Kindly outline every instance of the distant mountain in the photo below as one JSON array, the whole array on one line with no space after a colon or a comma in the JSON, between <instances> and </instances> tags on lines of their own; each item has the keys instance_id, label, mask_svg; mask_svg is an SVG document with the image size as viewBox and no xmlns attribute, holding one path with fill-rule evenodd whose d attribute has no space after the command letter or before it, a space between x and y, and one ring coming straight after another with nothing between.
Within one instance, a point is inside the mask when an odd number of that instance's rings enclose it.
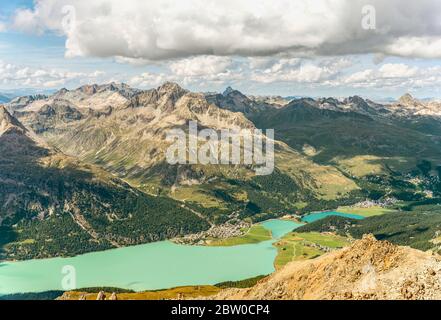
<instances>
[{"instance_id":1,"label":"distant mountain","mask_svg":"<svg viewBox=\"0 0 441 320\"><path fill-rule=\"evenodd\" d=\"M258 128L274 128L276 139L282 141L314 162L323 166L333 166L360 186L367 198L393 197L404 201L424 199L425 195L421 190L430 190L435 198L441 195L441 190L436 182L441 165L441 120L435 108L407 96L395 105L382 105L357 97L340 100L333 98L315 100L311 98L296 100L279 109L268 109L248 116Z\"/></svg>"},{"instance_id":2,"label":"distant mountain","mask_svg":"<svg viewBox=\"0 0 441 320\"><path fill-rule=\"evenodd\" d=\"M19 259L42 258L56 256L68 256L93 251L140 243L144 243L200 231L210 227L207 222L171 199L149 196L96 167L84 164L72 157L67 156L50 147L40 138L26 128L3 107L0 108L0 259Z\"/></svg>"},{"instance_id":3,"label":"distant mountain","mask_svg":"<svg viewBox=\"0 0 441 320\"><path fill-rule=\"evenodd\" d=\"M274 105L266 102L265 99L260 100L251 98L241 93L241 92L230 87L229 87L221 94L207 94L206 98L209 103L212 103L221 108L235 112L241 112L247 115L255 113L263 110L269 108L274 108L280 105Z\"/></svg>"},{"instance_id":4,"label":"distant mountain","mask_svg":"<svg viewBox=\"0 0 441 320\"><path fill-rule=\"evenodd\" d=\"M227 96L235 92L237 90L234 90L230 85L229 88L228 86L222 94L223 96Z\"/></svg>"},{"instance_id":5,"label":"distant mountain","mask_svg":"<svg viewBox=\"0 0 441 320\"><path fill-rule=\"evenodd\" d=\"M29 96L25 96L17 97L9 101L10 102L6 105L13 111L22 109L22 108L27 106L31 104L35 101L43 100L47 98L47 96L45 95L31 95Z\"/></svg>"},{"instance_id":6,"label":"distant mountain","mask_svg":"<svg viewBox=\"0 0 441 320\"><path fill-rule=\"evenodd\" d=\"M0 103L4 103L2 104L8 103L12 100L18 97L31 96L36 96L49 95L53 94L56 90L43 90L31 88L23 88L19 89L2 89L0 92Z\"/></svg>"},{"instance_id":7,"label":"distant mountain","mask_svg":"<svg viewBox=\"0 0 441 320\"><path fill-rule=\"evenodd\" d=\"M293 100L292 98L279 96L254 96L248 95L249 99L256 102L257 103L261 103L265 104L270 105L276 108L280 108L286 105Z\"/></svg>"},{"instance_id":8,"label":"distant mountain","mask_svg":"<svg viewBox=\"0 0 441 320\"><path fill-rule=\"evenodd\" d=\"M34 111L38 110L44 105L52 104L61 102L65 104L69 103L79 108L88 108L94 110L104 109L110 106L114 107L120 105L127 103L129 99L135 95L138 91L125 84L110 83L105 85L86 85L74 90L68 90L64 88L51 95L33 95L16 98L7 105L10 110L15 111Z\"/></svg>"},{"instance_id":9,"label":"distant mountain","mask_svg":"<svg viewBox=\"0 0 441 320\"><path fill-rule=\"evenodd\" d=\"M441 117L441 103L435 100L422 101L414 98L411 94L404 94L397 102L390 105L390 107L394 113L401 117L422 116Z\"/></svg>"},{"instance_id":10,"label":"distant mountain","mask_svg":"<svg viewBox=\"0 0 441 320\"><path fill-rule=\"evenodd\" d=\"M274 128L278 139L285 142L296 150L302 150L305 145L311 146L316 151L312 158L319 163L336 164L342 169L351 163L354 169L347 172L351 174L368 166L383 173L387 167L403 170L406 166L410 169L415 163L424 159L430 159L441 164L441 154L439 146L441 142L440 132L441 124L437 118L431 118L433 130L431 131L432 137L427 136L428 131L409 124L410 119L421 122L422 118L414 113L405 113L412 118L401 117L403 107L376 104L358 97L352 97L341 101L332 98L316 100L310 99L302 99L293 101L283 108L279 109L271 109L256 114L250 117L258 128ZM375 165L371 161L375 158ZM369 161L371 165L367 166Z\"/></svg>"}]
</instances>

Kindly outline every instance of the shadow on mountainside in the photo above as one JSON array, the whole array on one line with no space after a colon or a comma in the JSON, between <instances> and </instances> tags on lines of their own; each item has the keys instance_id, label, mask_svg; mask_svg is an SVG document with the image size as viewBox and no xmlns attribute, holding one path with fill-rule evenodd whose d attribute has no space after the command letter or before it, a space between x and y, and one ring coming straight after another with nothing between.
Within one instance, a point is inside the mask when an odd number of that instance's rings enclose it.
<instances>
[{"instance_id":1,"label":"shadow on mountainside","mask_svg":"<svg viewBox=\"0 0 441 320\"><path fill-rule=\"evenodd\" d=\"M145 243L162 240L185 234L198 232L209 228L208 224L191 212L181 207L179 203L170 199L152 197L132 188L124 182L93 167L84 165L72 158L68 157L39 144L25 132L14 128L0 136L0 210L1 226L12 232L9 237L2 238L0 259L18 259L43 258L57 256L70 256L93 251L97 251L121 246Z\"/></svg>"}]
</instances>

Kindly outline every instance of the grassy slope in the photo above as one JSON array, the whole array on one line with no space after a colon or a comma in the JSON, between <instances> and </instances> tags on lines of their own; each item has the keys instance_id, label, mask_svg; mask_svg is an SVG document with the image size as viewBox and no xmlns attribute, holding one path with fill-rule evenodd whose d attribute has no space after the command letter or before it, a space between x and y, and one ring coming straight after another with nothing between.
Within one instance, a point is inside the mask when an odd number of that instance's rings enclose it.
<instances>
[{"instance_id":1,"label":"grassy slope","mask_svg":"<svg viewBox=\"0 0 441 320\"><path fill-rule=\"evenodd\" d=\"M397 212L396 210L377 206L372 207L368 208L350 207L346 207L342 206L344 207L339 207L336 211L343 213L354 214L360 215L364 217L368 217L380 215Z\"/></svg>"},{"instance_id":2,"label":"grassy slope","mask_svg":"<svg viewBox=\"0 0 441 320\"><path fill-rule=\"evenodd\" d=\"M314 247L315 244L326 248L334 249L343 247L349 244L348 238L332 234L323 234L315 232L305 233L300 233L294 232L285 236L279 241L275 245L278 251L278 254L275 260L275 266L277 270L292 261L311 259L326 253L318 247Z\"/></svg>"}]
</instances>

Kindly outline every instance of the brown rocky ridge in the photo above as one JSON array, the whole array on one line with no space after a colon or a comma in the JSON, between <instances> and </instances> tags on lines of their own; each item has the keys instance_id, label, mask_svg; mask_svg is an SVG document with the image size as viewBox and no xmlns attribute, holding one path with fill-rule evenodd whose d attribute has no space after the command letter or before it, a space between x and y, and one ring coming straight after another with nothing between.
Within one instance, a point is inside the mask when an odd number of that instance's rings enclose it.
<instances>
[{"instance_id":1,"label":"brown rocky ridge","mask_svg":"<svg viewBox=\"0 0 441 320\"><path fill-rule=\"evenodd\" d=\"M214 296L213 299L238 300L316 300L430 300L441 299L441 257L428 252L423 252L406 247L400 247L384 241L378 241L371 235L365 235L362 240L355 241L350 247L330 253L316 259L298 262L292 262L269 277L262 280L254 287L247 289L227 289Z\"/></svg>"}]
</instances>

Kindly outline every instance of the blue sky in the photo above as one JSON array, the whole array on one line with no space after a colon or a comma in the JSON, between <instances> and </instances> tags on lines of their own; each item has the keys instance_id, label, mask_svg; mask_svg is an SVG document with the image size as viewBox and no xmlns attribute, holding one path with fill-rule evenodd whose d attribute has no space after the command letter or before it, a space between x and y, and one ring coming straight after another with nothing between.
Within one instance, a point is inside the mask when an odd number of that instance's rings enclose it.
<instances>
[{"instance_id":1,"label":"blue sky","mask_svg":"<svg viewBox=\"0 0 441 320\"><path fill-rule=\"evenodd\" d=\"M330 8L326 0L318 0L313 8L305 1L291 2L284 0L270 6L266 0L226 0L222 2L210 0L190 0L184 5L168 0L129 0L125 1L109 0L56 0L15 0L0 2L0 90L31 88L35 90L54 90L63 87L74 88L86 83L125 82L135 87L146 88L155 87L166 81L175 81L187 88L198 91L221 91L228 85L247 93L255 94L325 96L347 96L356 94L373 98L396 97L408 92L418 97L441 97L441 30L439 1L422 0L416 8L414 2L403 0L392 0L386 5L378 0L373 0L375 11L375 28L368 30L361 29L363 16L359 0L338 0L335 7ZM63 20L70 17L68 27ZM360 15L360 21L353 19Z\"/></svg>"}]
</instances>

